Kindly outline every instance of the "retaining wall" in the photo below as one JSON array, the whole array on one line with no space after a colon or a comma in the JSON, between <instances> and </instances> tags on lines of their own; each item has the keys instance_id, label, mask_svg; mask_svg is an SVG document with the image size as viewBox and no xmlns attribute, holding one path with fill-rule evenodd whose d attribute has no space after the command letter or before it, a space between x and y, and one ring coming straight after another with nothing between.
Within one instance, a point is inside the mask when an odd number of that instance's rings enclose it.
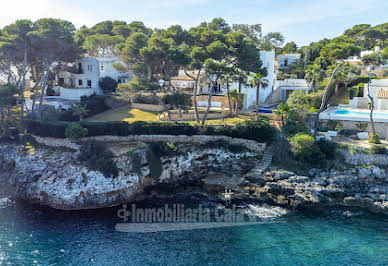
<instances>
[{"instance_id":1,"label":"retaining wall","mask_svg":"<svg viewBox=\"0 0 388 266\"><path fill-rule=\"evenodd\" d=\"M227 141L229 143L235 145L241 145L247 148L252 151L262 153L267 145L264 143L259 143L255 141L225 136L192 135L194 136L180 135L175 136L173 135L132 135L130 136L101 136L89 137L81 139L81 143L88 140L94 140L103 142L108 143L119 143L126 144L124 143L143 142L160 142L162 141L174 143L181 143L204 144L221 140ZM60 148L58 147L76 150L80 149L80 145L73 142L69 139L62 139L41 137L32 135L38 143L46 146Z\"/></svg>"}]
</instances>

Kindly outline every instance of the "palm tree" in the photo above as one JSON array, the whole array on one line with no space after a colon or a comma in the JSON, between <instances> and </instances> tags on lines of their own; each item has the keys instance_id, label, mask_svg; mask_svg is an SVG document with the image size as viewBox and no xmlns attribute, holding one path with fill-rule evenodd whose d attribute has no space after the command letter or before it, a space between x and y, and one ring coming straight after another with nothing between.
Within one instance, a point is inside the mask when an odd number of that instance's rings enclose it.
<instances>
[{"instance_id":1,"label":"palm tree","mask_svg":"<svg viewBox=\"0 0 388 266\"><path fill-rule=\"evenodd\" d=\"M259 95L260 91L260 87L267 88L269 83L268 79L263 78L262 74L260 73L255 73L251 75L251 79L250 82L251 86L256 86L256 114L258 118L258 116L260 101Z\"/></svg>"},{"instance_id":2,"label":"palm tree","mask_svg":"<svg viewBox=\"0 0 388 266\"><path fill-rule=\"evenodd\" d=\"M74 116L78 116L80 117L80 121L84 120L83 119L89 112L86 107L86 105L84 105L77 103L79 104L76 104L73 108L73 114Z\"/></svg>"},{"instance_id":3,"label":"palm tree","mask_svg":"<svg viewBox=\"0 0 388 266\"><path fill-rule=\"evenodd\" d=\"M321 67L317 64L313 64L315 65L308 66L308 68L306 71L305 79L310 83L312 84L313 91L315 91L318 83L323 81L324 77L324 72Z\"/></svg>"},{"instance_id":4,"label":"palm tree","mask_svg":"<svg viewBox=\"0 0 388 266\"><path fill-rule=\"evenodd\" d=\"M276 116L280 116L282 121L282 124L284 124L284 118L290 110L290 108L287 104L283 103L281 103L278 107L278 108L273 110L273 111Z\"/></svg>"}]
</instances>

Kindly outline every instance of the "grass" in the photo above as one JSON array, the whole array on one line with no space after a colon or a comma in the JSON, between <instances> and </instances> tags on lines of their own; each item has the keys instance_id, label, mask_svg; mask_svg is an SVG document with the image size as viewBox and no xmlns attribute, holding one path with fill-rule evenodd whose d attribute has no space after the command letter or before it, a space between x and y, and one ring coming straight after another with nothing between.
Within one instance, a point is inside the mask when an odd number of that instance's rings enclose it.
<instances>
[{"instance_id":1,"label":"grass","mask_svg":"<svg viewBox=\"0 0 388 266\"><path fill-rule=\"evenodd\" d=\"M94 122L104 122L123 121L131 123L138 121L158 121L158 117L159 113L155 112L143 111L143 110L131 108L130 106L125 106L110 110L85 119L85 121Z\"/></svg>"},{"instance_id":2,"label":"grass","mask_svg":"<svg viewBox=\"0 0 388 266\"><path fill-rule=\"evenodd\" d=\"M109 110L107 111L85 119L85 121L92 122L103 122L124 121L130 123L138 121L145 121L154 122L159 121L158 117L160 113L140 110L140 109L131 108L130 106L124 106L118 108ZM206 123L208 125L233 125L239 122L242 122L251 118L250 116L239 115L237 116L218 119L207 120ZM192 125L198 124L195 121L185 121Z\"/></svg>"},{"instance_id":3,"label":"grass","mask_svg":"<svg viewBox=\"0 0 388 266\"><path fill-rule=\"evenodd\" d=\"M206 125L233 125L237 123L242 122L246 120L251 119L249 116L237 115L239 116L229 117L225 118L208 120L206 121ZM188 121L189 124L193 125L197 124L196 121Z\"/></svg>"}]
</instances>

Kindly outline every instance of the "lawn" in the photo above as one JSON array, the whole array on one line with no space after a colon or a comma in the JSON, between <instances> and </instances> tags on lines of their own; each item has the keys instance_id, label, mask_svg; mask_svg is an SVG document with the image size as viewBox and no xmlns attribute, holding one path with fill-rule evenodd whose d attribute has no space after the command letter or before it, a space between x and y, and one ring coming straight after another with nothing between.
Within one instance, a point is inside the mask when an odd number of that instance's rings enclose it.
<instances>
[{"instance_id":1,"label":"lawn","mask_svg":"<svg viewBox=\"0 0 388 266\"><path fill-rule=\"evenodd\" d=\"M233 125L239 122L242 122L251 118L248 116L238 115L240 116L222 118L220 119L214 119L208 120L206 121L206 125L225 125L223 124L229 125ZM196 123L196 121L188 121L189 124L195 125Z\"/></svg>"},{"instance_id":2,"label":"lawn","mask_svg":"<svg viewBox=\"0 0 388 266\"><path fill-rule=\"evenodd\" d=\"M159 121L158 117L160 113L140 110L140 109L131 108L130 106L118 107L120 108L112 109L107 111L85 119L85 121L94 122L101 122L124 121L130 123L138 121L149 121L154 122ZM225 124L232 125L245 120L250 119L250 116L240 115L237 116L218 119L207 120L206 123L208 125L221 125ZM196 121L184 121L192 125L196 125Z\"/></svg>"},{"instance_id":3,"label":"lawn","mask_svg":"<svg viewBox=\"0 0 388 266\"><path fill-rule=\"evenodd\" d=\"M129 106L125 106L110 110L85 119L85 121L94 122L102 122L123 121L131 123L138 121L158 121L158 117L159 113L140 110L141 109L134 109Z\"/></svg>"}]
</instances>

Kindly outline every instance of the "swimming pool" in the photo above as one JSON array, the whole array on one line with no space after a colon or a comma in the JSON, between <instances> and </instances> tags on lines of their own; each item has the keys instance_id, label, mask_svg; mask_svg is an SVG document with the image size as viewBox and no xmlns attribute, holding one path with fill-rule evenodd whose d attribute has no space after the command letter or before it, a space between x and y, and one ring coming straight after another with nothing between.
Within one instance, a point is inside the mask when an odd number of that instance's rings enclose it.
<instances>
[{"instance_id":1,"label":"swimming pool","mask_svg":"<svg viewBox=\"0 0 388 266\"><path fill-rule=\"evenodd\" d=\"M370 111L368 110L363 111L359 110L345 109L338 109L332 113L336 115L347 116L365 116L369 117L370 115ZM378 112L374 111L373 113L373 117L378 117L387 118L388 120L388 112L386 113Z\"/></svg>"},{"instance_id":2,"label":"swimming pool","mask_svg":"<svg viewBox=\"0 0 388 266\"><path fill-rule=\"evenodd\" d=\"M370 122L370 111L366 109L349 108L341 107L331 107L326 110L320 114L319 118L326 120L336 120L351 121ZM373 111L373 118L374 122L379 122L388 123L388 111Z\"/></svg>"}]
</instances>

